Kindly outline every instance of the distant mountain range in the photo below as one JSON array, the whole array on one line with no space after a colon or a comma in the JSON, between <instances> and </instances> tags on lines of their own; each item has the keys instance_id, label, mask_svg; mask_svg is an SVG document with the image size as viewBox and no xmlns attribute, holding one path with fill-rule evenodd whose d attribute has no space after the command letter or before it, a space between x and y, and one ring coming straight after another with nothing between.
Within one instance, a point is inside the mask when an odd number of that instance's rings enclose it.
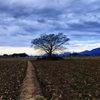
<instances>
[{"instance_id":1,"label":"distant mountain range","mask_svg":"<svg viewBox=\"0 0 100 100\"><path fill-rule=\"evenodd\" d=\"M59 54L59 56L67 56L71 54L70 52L67 52Z\"/></svg>"},{"instance_id":2,"label":"distant mountain range","mask_svg":"<svg viewBox=\"0 0 100 100\"><path fill-rule=\"evenodd\" d=\"M95 55L100 54L100 48L96 48L91 50L89 51L90 50L86 50L82 52L75 52L73 53L67 52L59 54L53 54L51 55L62 56L68 56L72 54L85 55ZM48 54L43 54L45 55L41 55L44 56L48 56Z\"/></svg>"},{"instance_id":3,"label":"distant mountain range","mask_svg":"<svg viewBox=\"0 0 100 100\"><path fill-rule=\"evenodd\" d=\"M79 55L96 55L100 54L100 48L96 48L91 50L86 50L82 52L73 52L76 53ZM59 56L67 56L71 54L72 54L74 53L66 52L64 53L59 54Z\"/></svg>"},{"instance_id":4,"label":"distant mountain range","mask_svg":"<svg viewBox=\"0 0 100 100\"><path fill-rule=\"evenodd\" d=\"M89 51L90 50L86 50L82 52L75 52L73 53L67 52L59 54L53 54L51 55L62 56L71 56L84 55L100 55L100 48L96 48L91 50ZM3 54L5 55L0 55L0 58L5 57L3 58L8 57L39 57L37 56L30 56L25 53L15 54L15 53L11 55ZM48 54L44 54L41 56L48 56Z\"/></svg>"},{"instance_id":5,"label":"distant mountain range","mask_svg":"<svg viewBox=\"0 0 100 100\"><path fill-rule=\"evenodd\" d=\"M77 54L85 55L83 54L91 55L95 55L100 54L100 48L96 48L91 50L90 51L86 50L82 52L81 52Z\"/></svg>"}]
</instances>

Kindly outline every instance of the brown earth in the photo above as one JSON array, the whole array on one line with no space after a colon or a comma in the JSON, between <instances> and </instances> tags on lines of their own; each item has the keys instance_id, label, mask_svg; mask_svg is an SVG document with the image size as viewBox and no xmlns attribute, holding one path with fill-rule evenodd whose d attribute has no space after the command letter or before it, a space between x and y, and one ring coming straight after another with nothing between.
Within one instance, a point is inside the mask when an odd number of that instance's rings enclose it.
<instances>
[{"instance_id":1,"label":"brown earth","mask_svg":"<svg viewBox=\"0 0 100 100\"><path fill-rule=\"evenodd\" d=\"M46 100L43 96L41 90L37 79L35 74L35 70L30 61L28 61L28 64L27 73L22 85L22 88L20 98L19 100Z\"/></svg>"}]
</instances>

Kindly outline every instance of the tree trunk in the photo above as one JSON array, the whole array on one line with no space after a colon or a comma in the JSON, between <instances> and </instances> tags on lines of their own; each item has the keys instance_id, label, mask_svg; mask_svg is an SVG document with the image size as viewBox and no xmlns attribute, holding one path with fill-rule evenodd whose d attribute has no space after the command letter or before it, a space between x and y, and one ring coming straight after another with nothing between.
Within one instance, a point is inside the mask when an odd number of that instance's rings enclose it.
<instances>
[{"instance_id":1,"label":"tree trunk","mask_svg":"<svg viewBox=\"0 0 100 100\"><path fill-rule=\"evenodd\" d=\"M49 56L50 58L52 53L50 49Z\"/></svg>"}]
</instances>

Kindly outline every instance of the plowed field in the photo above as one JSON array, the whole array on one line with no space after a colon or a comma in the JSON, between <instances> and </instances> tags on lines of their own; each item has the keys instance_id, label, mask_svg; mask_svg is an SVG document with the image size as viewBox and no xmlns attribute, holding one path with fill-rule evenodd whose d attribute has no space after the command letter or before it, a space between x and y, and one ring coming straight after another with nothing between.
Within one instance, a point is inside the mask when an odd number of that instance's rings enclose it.
<instances>
[{"instance_id":1,"label":"plowed field","mask_svg":"<svg viewBox=\"0 0 100 100\"><path fill-rule=\"evenodd\" d=\"M2 100L17 100L20 93L21 87L21 85L26 74L27 64L27 62L25 61L17 61L19 60L11 61L1 60L0 63L0 98L2 98Z\"/></svg>"},{"instance_id":2,"label":"plowed field","mask_svg":"<svg viewBox=\"0 0 100 100\"><path fill-rule=\"evenodd\" d=\"M44 60L36 61L31 61L36 70L37 77L40 83L41 88L44 95L48 100L100 100L100 59L66 59L68 60L58 61L42 61Z\"/></svg>"}]
</instances>

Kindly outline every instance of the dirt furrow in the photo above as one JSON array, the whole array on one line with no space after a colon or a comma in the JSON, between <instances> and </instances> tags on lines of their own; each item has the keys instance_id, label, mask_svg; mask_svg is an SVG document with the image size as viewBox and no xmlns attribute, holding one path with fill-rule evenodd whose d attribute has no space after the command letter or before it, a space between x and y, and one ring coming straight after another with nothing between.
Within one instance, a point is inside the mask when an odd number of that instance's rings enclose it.
<instances>
[{"instance_id":1,"label":"dirt furrow","mask_svg":"<svg viewBox=\"0 0 100 100\"><path fill-rule=\"evenodd\" d=\"M42 95L42 93L38 82L37 78L35 74L35 70L30 61L28 61L28 64L27 73L22 85L22 88L20 98L19 100L46 100Z\"/></svg>"}]
</instances>

